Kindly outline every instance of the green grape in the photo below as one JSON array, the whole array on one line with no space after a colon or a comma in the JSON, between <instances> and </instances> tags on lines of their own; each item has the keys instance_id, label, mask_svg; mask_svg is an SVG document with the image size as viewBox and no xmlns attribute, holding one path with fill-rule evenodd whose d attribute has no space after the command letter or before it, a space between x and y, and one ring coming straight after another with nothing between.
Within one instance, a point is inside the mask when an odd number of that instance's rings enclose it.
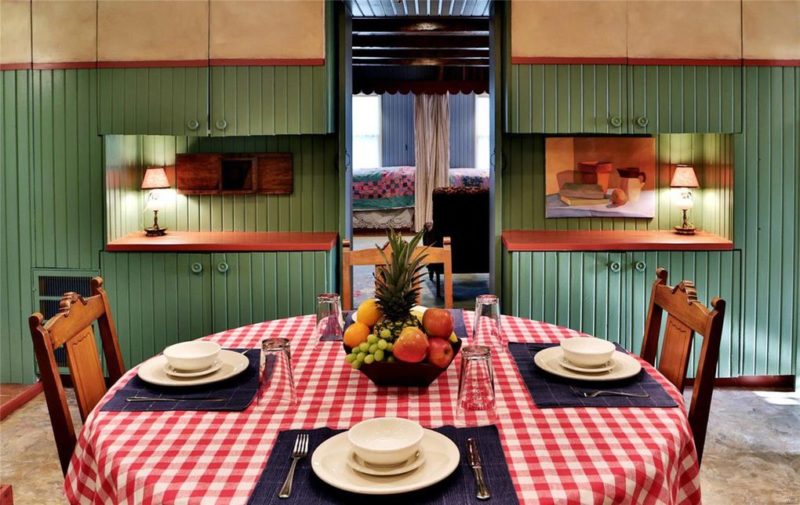
<instances>
[{"instance_id":1,"label":"green grape","mask_svg":"<svg viewBox=\"0 0 800 505\"><path fill-rule=\"evenodd\" d=\"M389 339L391 336L392 335L390 330L387 328L385 328L380 331L380 337L384 339Z\"/></svg>"},{"instance_id":2,"label":"green grape","mask_svg":"<svg viewBox=\"0 0 800 505\"><path fill-rule=\"evenodd\" d=\"M370 354L374 354L377 349L378 351L378 345L376 344L372 344L371 346L370 344L368 351Z\"/></svg>"},{"instance_id":3,"label":"green grape","mask_svg":"<svg viewBox=\"0 0 800 505\"><path fill-rule=\"evenodd\" d=\"M384 340L380 340L377 344L379 350L386 350L389 344Z\"/></svg>"},{"instance_id":4,"label":"green grape","mask_svg":"<svg viewBox=\"0 0 800 505\"><path fill-rule=\"evenodd\" d=\"M359 352L356 358L356 360L360 361L364 361L366 354L365 352Z\"/></svg>"},{"instance_id":5,"label":"green grape","mask_svg":"<svg viewBox=\"0 0 800 505\"><path fill-rule=\"evenodd\" d=\"M376 335L372 334L370 334L367 339L367 342L370 344L374 344L378 341L378 337Z\"/></svg>"},{"instance_id":6,"label":"green grape","mask_svg":"<svg viewBox=\"0 0 800 505\"><path fill-rule=\"evenodd\" d=\"M386 359L388 363L394 363L395 361L395 360L394 356L390 356Z\"/></svg>"},{"instance_id":7,"label":"green grape","mask_svg":"<svg viewBox=\"0 0 800 505\"><path fill-rule=\"evenodd\" d=\"M374 359L379 362L383 360L384 358L384 351L380 349L379 349L374 352Z\"/></svg>"},{"instance_id":8,"label":"green grape","mask_svg":"<svg viewBox=\"0 0 800 505\"><path fill-rule=\"evenodd\" d=\"M356 360L352 362L351 365L353 369L359 369L361 366L363 362L358 360Z\"/></svg>"},{"instance_id":9,"label":"green grape","mask_svg":"<svg viewBox=\"0 0 800 505\"><path fill-rule=\"evenodd\" d=\"M375 359L373 355L367 355L364 359L364 363L366 364L370 364L374 362Z\"/></svg>"},{"instance_id":10,"label":"green grape","mask_svg":"<svg viewBox=\"0 0 800 505\"><path fill-rule=\"evenodd\" d=\"M393 349L393 343L388 343L386 347L386 350L391 352Z\"/></svg>"},{"instance_id":11,"label":"green grape","mask_svg":"<svg viewBox=\"0 0 800 505\"><path fill-rule=\"evenodd\" d=\"M367 352L369 348L370 344L366 342L362 342L359 346L360 351L365 352Z\"/></svg>"},{"instance_id":12,"label":"green grape","mask_svg":"<svg viewBox=\"0 0 800 505\"><path fill-rule=\"evenodd\" d=\"M345 358L346 362L351 363L355 361L356 359L356 355L352 354L348 354Z\"/></svg>"},{"instance_id":13,"label":"green grape","mask_svg":"<svg viewBox=\"0 0 800 505\"><path fill-rule=\"evenodd\" d=\"M456 334L454 333L453 332L449 338L449 339L452 343L456 343L458 340L458 338Z\"/></svg>"}]
</instances>

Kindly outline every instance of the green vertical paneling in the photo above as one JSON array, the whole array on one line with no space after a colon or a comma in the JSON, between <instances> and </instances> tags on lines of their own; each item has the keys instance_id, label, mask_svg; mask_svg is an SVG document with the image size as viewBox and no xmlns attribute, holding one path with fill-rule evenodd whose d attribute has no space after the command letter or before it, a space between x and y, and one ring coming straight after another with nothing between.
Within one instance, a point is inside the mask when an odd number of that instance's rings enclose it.
<instances>
[{"instance_id":1,"label":"green vertical paneling","mask_svg":"<svg viewBox=\"0 0 800 505\"><path fill-rule=\"evenodd\" d=\"M327 77L327 66L257 66L211 67L211 134L217 136L298 134L324 134L332 131L332 113L329 96L332 92Z\"/></svg>"},{"instance_id":2,"label":"green vertical paneling","mask_svg":"<svg viewBox=\"0 0 800 505\"><path fill-rule=\"evenodd\" d=\"M507 95L506 131L517 133L533 133L537 132L558 133L582 132L591 133L626 133L624 119L627 114L628 97L627 92L628 81L626 65L511 65L506 75L505 87ZM619 118L622 122L619 127L612 125L612 118Z\"/></svg>"},{"instance_id":3,"label":"green vertical paneling","mask_svg":"<svg viewBox=\"0 0 800 505\"><path fill-rule=\"evenodd\" d=\"M99 130L101 134L148 134L207 135L208 121L208 67L182 67L178 68L106 68L98 70Z\"/></svg>"},{"instance_id":4,"label":"green vertical paneling","mask_svg":"<svg viewBox=\"0 0 800 505\"><path fill-rule=\"evenodd\" d=\"M33 70L32 75L33 136L33 182L36 189L32 194L34 207L35 265L40 268L69 268L90 269L98 267L98 253L103 247L103 163L102 142L97 130L97 88L96 71L92 69L73 70Z\"/></svg>"},{"instance_id":5,"label":"green vertical paneling","mask_svg":"<svg viewBox=\"0 0 800 505\"><path fill-rule=\"evenodd\" d=\"M747 374L793 374L796 370L794 345L797 340L798 317L795 298L799 295L791 282L798 273L798 252L797 237L800 218L797 211L797 192L800 134L798 111L800 107L800 72L797 68L765 67L747 67L744 74L744 105L743 134L735 136L735 225L734 242L743 252L744 291L742 361L743 372Z\"/></svg>"},{"instance_id":6,"label":"green vertical paneling","mask_svg":"<svg viewBox=\"0 0 800 505\"><path fill-rule=\"evenodd\" d=\"M293 154L294 187L291 195L254 195L190 196L172 192L167 195L159 215L160 223L170 229L194 231L330 231L338 229L338 176L336 164L337 149L336 136L303 135L299 136L262 136L219 138L147 136L107 137L106 148L109 152L118 153L108 164L107 184L114 197L109 196L109 237L122 235L141 228L151 217L151 212L144 212L145 194L136 189L146 167L153 165L174 165L176 153L197 152L289 152ZM132 155L137 159L135 164L128 163ZM131 141L134 145L135 154L131 155ZM121 229L112 230L112 225Z\"/></svg>"},{"instance_id":7,"label":"green vertical paneling","mask_svg":"<svg viewBox=\"0 0 800 505\"><path fill-rule=\"evenodd\" d=\"M742 68L737 66L628 66L629 84L629 102L627 124L627 131L631 133L735 133L742 130L741 111L742 79Z\"/></svg>"},{"instance_id":8,"label":"green vertical paneling","mask_svg":"<svg viewBox=\"0 0 800 505\"><path fill-rule=\"evenodd\" d=\"M32 203L33 187L33 163L32 71L28 70L0 71L0 292L0 378L0 382L32 382L34 378L34 359L27 319L34 309L32 292L33 284L33 208Z\"/></svg>"},{"instance_id":9,"label":"green vertical paneling","mask_svg":"<svg viewBox=\"0 0 800 505\"><path fill-rule=\"evenodd\" d=\"M668 229L680 223L681 213L674 206L669 184L675 164L688 163L695 167L701 188L695 191L695 206L691 212L692 221L701 229L728 237L732 234L732 202L733 174L730 136L723 135L677 134L656 136L656 177L657 199L654 219L610 218L545 218L545 137L541 135L513 135L505 134L503 148L505 161L502 190L503 229L604 230L619 230Z\"/></svg>"}]
</instances>

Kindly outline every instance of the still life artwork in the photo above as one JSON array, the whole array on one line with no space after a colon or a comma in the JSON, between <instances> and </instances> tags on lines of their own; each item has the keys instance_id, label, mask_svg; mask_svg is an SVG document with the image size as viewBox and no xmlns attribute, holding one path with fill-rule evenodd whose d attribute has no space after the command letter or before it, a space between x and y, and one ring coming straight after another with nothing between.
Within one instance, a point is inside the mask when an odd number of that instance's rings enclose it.
<instances>
[{"instance_id":1,"label":"still life artwork","mask_svg":"<svg viewBox=\"0 0 800 505\"><path fill-rule=\"evenodd\" d=\"M655 139L651 137L548 137L546 141L546 218L583 217L607 217L652 218L655 213Z\"/></svg>"}]
</instances>

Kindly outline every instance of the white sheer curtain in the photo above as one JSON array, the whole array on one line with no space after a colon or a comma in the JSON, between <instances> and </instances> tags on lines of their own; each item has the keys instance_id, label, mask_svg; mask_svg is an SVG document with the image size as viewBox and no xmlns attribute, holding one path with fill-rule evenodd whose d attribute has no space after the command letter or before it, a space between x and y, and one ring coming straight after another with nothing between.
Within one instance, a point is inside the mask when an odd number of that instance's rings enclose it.
<instances>
[{"instance_id":1,"label":"white sheer curtain","mask_svg":"<svg viewBox=\"0 0 800 505\"><path fill-rule=\"evenodd\" d=\"M434 188L449 186L449 167L450 163L449 154L449 102L447 94L437 95L415 95L415 163L416 167L415 184L415 230L420 231L426 223L432 221L432 192Z\"/></svg>"}]
</instances>

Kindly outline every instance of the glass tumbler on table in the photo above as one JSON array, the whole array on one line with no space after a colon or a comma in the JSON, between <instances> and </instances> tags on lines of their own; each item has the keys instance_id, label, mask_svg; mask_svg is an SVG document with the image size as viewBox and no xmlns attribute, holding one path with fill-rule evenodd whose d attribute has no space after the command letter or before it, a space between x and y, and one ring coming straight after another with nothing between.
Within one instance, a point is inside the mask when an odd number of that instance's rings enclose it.
<instances>
[{"instance_id":1,"label":"glass tumbler on table","mask_svg":"<svg viewBox=\"0 0 800 505\"><path fill-rule=\"evenodd\" d=\"M488 346L476 345L468 345L461 350L461 364L457 405L457 416L462 419L468 418L472 415L483 415L493 419L495 412L495 395L494 376L492 362L491 350Z\"/></svg>"},{"instance_id":2,"label":"glass tumbler on table","mask_svg":"<svg viewBox=\"0 0 800 505\"><path fill-rule=\"evenodd\" d=\"M483 345L505 349L507 346L507 341L502 327L501 318L499 296L487 294L478 296L476 300L473 329L473 336L472 343L478 345Z\"/></svg>"},{"instance_id":3,"label":"glass tumbler on table","mask_svg":"<svg viewBox=\"0 0 800 505\"><path fill-rule=\"evenodd\" d=\"M320 340L342 340L344 321L342 311L340 296L335 293L324 293L317 296L316 317L316 337Z\"/></svg>"},{"instance_id":4,"label":"glass tumbler on table","mask_svg":"<svg viewBox=\"0 0 800 505\"><path fill-rule=\"evenodd\" d=\"M261 391L261 395L267 395L270 401L294 405L297 401L296 393L291 362L291 350L289 340L284 338L269 338L262 341L262 348Z\"/></svg>"}]
</instances>

